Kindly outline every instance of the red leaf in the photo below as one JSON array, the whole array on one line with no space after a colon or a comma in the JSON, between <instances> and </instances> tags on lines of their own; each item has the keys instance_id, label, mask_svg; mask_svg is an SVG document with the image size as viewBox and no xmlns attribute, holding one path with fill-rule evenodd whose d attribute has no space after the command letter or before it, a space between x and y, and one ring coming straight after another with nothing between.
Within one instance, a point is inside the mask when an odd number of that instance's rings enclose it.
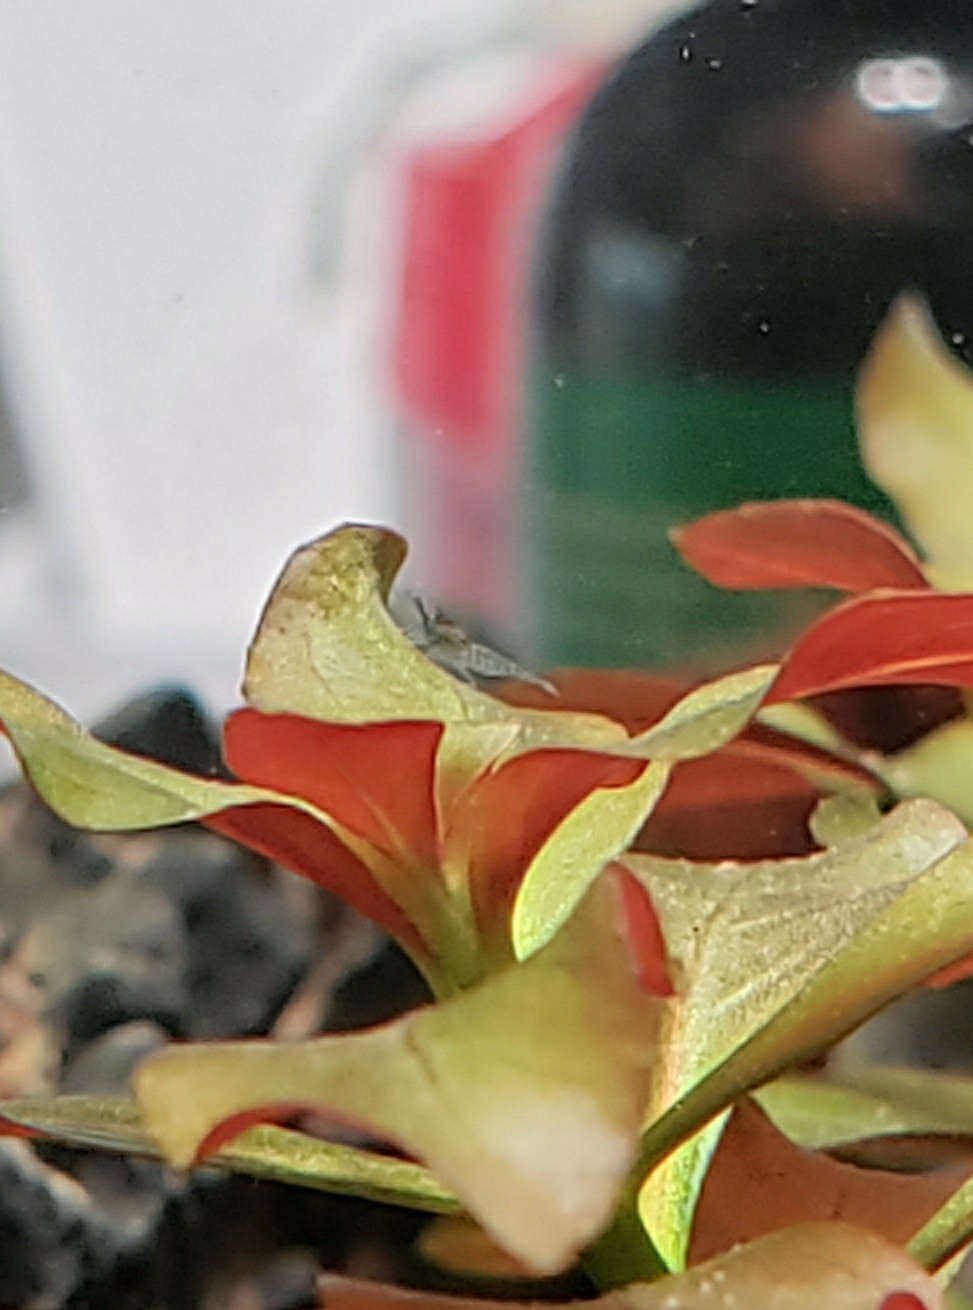
<instances>
[{"instance_id":1,"label":"red leaf","mask_svg":"<svg viewBox=\"0 0 973 1310\"><path fill-rule=\"evenodd\" d=\"M533 857L562 820L591 793L599 788L624 786L634 781L647 766L644 761L583 750L550 749L527 751L477 779L457 800L449 818L451 835L460 834L469 859L469 884L480 930L500 929L504 938L514 896Z\"/></svg>"},{"instance_id":2,"label":"red leaf","mask_svg":"<svg viewBox=\"0 0 973 1310\"><path fill-rule=\"evenodd\" d=\"M717 1148L701 1191L692 1234L691 1263L702 1262L739 1244L782 1228L814 1220L841 1220L880 1234L897 1243L904 1243L933 1215L970 1173L967 1165L926 1174L904 1174L858 1167L796 1146L777 1130L754 1102L745 1099L737 1104Z\"/></svg>"},{"instance_id":3,"label":"red leaf","mask_svg":"<svg viewBox=\"0 0 973 1310\"><path fill-rule=\"evenodd\" d=\"M390 856L408 856L411 863L434 863L437 847L434 782L437 749L445 728L442 723L430 721L385 722L365 725L333 724L285 714L273 715L243 708L229 716L224 727L224 752L229 769L242 780L305 799Z\"/></svg>"},{"instance_id":4,"label":"red leaf","mask_svg":"<svg viewBox=\"0 0 973 1310\"><path fill-rule=\"evenodd\" d=\"M747 758L742 738L732 746L678 766L636 844L638 849L676 857L707 861L724 859L749 860L809 854L816 847L807 827L810 816L824 792L794 771L783 755L780 763Z\"/></svg>"},{"instance_id":5,"label":"red leaf","mask_svg":"<svg viewBox=\"0 0 973 1310\"><path fill-rule=\"evenodd\" d=\"M692 680L625 670L608 670L580 668L554 671L544 674L558 690L558 699L553 704L558 710L579 710L597 713L621 723L632 734L647 730L696 685ZM512 683L501 689L501 698L509 704L551 710L553 702L548 694L527 684Z\"/></svg>"},{"instance_id":6,"label":"red leaf","mask_svg":"<svg viewBox=\"0 0 973 1310\"><path fill-rule=\"evenodd\" d=\"M915 684L973 686L973 594L945 594L933 592L902 591L882 593L850 600L828 612L804 632L785 660L782 671L767 698L769 704L848 687Z\"/></svg>"},{"instance_id":7,"label":"red leaf","mask_svg":"<svg viewBox=\"0 0 973 1310\"><path fill-rule=\"evenodd\" d=\"M200 1164L251 1128L269 1124L293 1127L305 1132L307 1119L313 1120L314 1130L309 1136L339 1139L346 1132L361 1137L373 1137L368 1125L334 1113L310 1100L306 1103L290 1102L254 1106L224 1119L218 1124L200 1141L195 1154L195 1163Z\"/></svg>"},{"instance_id":8,"label":"red leaf","mask_svg":"<svg viewBox=\"0 0 973 1310\"><path fill-rule=\"evenodd\" d=\"M685 561L714 585L734 589L820 587L856 592L887 588L928 588L917 558L898 532L859 508L834 500L787 500L776 502L750 502L731 510L716 512L672 531L671 539Z\"/></svg>"},{"instance_id":9,"label":"red leaf","mask_svg":"<svg viewBox=\"0 0 973 1310\"><path fill-rule=\"evenodd\" d=\"M808 817L827 788L806 776L812 769L815 781L833 774L836 783L871 783L868 773L821 750L753 724L743 734L713 754L678 765L637 843L637 849L701 860L762 859L810 853L815 847L807 828ZM650 729L694 684L688 680L628 671L579 669L558 671L550 675L559 692L558 707L597 712L621 722L632 733ZM504 696L515 703L549 707L549 702L531 688L516 685L505 690Z\"/></svg>"},{"instance_id":10,"label":"red leaf","mask_svg":"<svg viewBox=\"0 0 973 1310\"><path fill-rule=\"evenodd\" d=\"M648 994L663 997L670 997L675 994L668 970L665 941L660 923L648 892L637 879L621 866L616 866L620 880L622 907L626 922L629 940L633 948L640 985Z\"/></svg>"},{"instance_id":11,"label":"red leaf","mask_svg":"<svg viewBox=\"0 0 973 1310\"><path fill-rule=\"evenodd\" d=\"M418 931L400 908L375 882L369 870L328 829L308 815L284 806L266 805L241 806L201 820L205 826L306 877L338 897L391 934L413 955L428 956L428 951Z\"/></svg>"},{"instance_id":12,"label":"red leaf","mask_svg":"<svg viewBox=\"0 0 973 1310\"><path fill-rule=\"evenodd\" d=\"M965 711L962 691L955 687L908 685L854 687L823 694L812 699L813 706L839 734L843 740L861 749L876 751L883 755L895 754L907 748L938 727L963 715Z\"/></svg>"},{"instance_id":13,"label":"red leaf","mask_svg":"<svg viewBox=\"0 0 973 1310\"><path fill-rule=\"evenodd\" d=\"M949 987L958 982L973 978L973 955L967 955L933 974L924 982L923 987L931 989L941 989Z\"/></svg>"},{"instance_id":14,"label":"red leaf","mask_svg":"<svg viewBox=\"0 0 973 1310\"><path fill-rule=\"evenodd\" d=\"M0 1138L44 1139L45 1135L42 1131L28 1127L10 1119L0 1116Z\"/></svg>"}]
</instances>

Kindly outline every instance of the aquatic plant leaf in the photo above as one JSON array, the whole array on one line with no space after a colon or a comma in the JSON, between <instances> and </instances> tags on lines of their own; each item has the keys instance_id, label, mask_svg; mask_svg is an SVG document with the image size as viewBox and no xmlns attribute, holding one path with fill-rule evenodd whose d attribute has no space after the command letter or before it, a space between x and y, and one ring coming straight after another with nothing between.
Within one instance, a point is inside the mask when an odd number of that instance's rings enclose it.
<instances>
[{"instance_id":1,"label":"aquatic plant leaf","mask_svg":"<svg viewBox=\"0 0 973 1310\"><path fill-rule=\"evenodd\" d=\"M697 687L676 703L655 725L631 738L620 750L638 757L673 763L707 755L723 746L737 736L751 720L779 673L778 665L762 665L727 675Z\"/></svg>"},{"instance_id":2,"label":"aquatic plant leaf","mask_svg":"<svg viewBox=\"0 0 973 1310\"><path fill-rule=\"evenodd\" d=\"M713 584L729 589L824 588L859 593L882 588L925 588L929 587L916 554L895 530L865 511L837 500L784 500L746 503L729 510L718 511L671 531L670 537L683 559Z\"/></svg>"},{"instance_id":3,"label":"aquatic plant leaf","mask_svg":"<svg viewBox=\"0 0 973 1310\"><path fill-rule=\"evenodd\" d=\"M934 592L909 591L876 593L844 602L818 619L799 638L784 661L781 673L767 697L768 705L850 687L915 684L973 687L973 594L945 594Z\"/></svg>"},{"instance_id":4,"label":"aquatic plant leaf","mask_svg":"<svg viewBox=\"0 0 973 1310\"><path fill-rule=\"evenodd\" d=\"M956 818L929 801L903 804L865 836L808 858L749 865L697 865L630 854L624 862L648 890L662 927L678 997L667 1024L666 1057L655 1070L641 1160L648 1174L641 1196L641 1211L652 1241L671 1268L681 1265L696 1197L722 1125L717 1116L741 1094L837 1040L888 1001L913 987L936 969L968 953L973 943L973 844Z\"/></svg>"},{"instance_id":5,"label":"aquatic plant leaf","mask_svg":"<svg viewBox=\"0 0 973 1310\"><path fill-rule=\"evenodd\" d=\"M658 763L642 767L628 783L590 793L566 815L534 855L516 891L509 928L516 957L523 960L545 943L564 924L601 869L629 848L665 789L670 775L669 765Z\"/></svg>"},{"instance_id":6,"label":"aquatic plant leaf","mask_svg":"<svg viewBox=\"0 0 973 1310\"><path fill-rule=\"evenodd\" d=\"M927 573L935 584L947 590L973 589L973 523L970 508L973 503L973 374L947 350L926 304L913 294L898 298L876 337L858 379L856 398L861 454L870 477L889 495L927 559Z\"/></svg>"},{"instance_id":7,"label":"aquatic plant leaf","mask_svg":"<svg viewBox=\"0 0 973 1310\"><path fill-rule=\"evenodd\" d=\"M911 1238L908 1245L909 1252L916 1261L929 1270L937 1270L973 1239L973 1178L969 1178L944 1201L944 1203Z\"/></svg>"},{"instance_id":8,"label":"aquatic plant leaf","mask_svg":"<svg viewBox=\"0 0 973 1310\"><path fill-rule=\"evenodd\" d=\"M900 796L928 796L947 806L968 824L973 824L973 719L964 717L945 724L922 737L914 745L890 758L876 759L874 768Z\"/></svg>"},{"instance_id":9,"label":"aquatic plant leaf","mask_svg":"<svg viewBox=\"0 0 973 1310\"><path fill-rule=\"evenodd\" d=\"M623 903L624 876L610 873L599 879L569 922L548 945L527 960L441 1003L372 1030L291 1045L257 1042L174 1048L146 1060L136 1075L136 1092L146 1124L173 1163L184 1167L259 1118L279 1118L283 1107L312 1107L337 1119L362 1124L420 1158L504 1248L539 1272L559 1269L606 1224L637 1147L662 1003L641 985L643 941L632 941Z\"/></svg>"},{"instance_id":10,"label":"aquatic plant leaf","mask_svg":"<svg viewBox=\"0 0 973 1310\"><path fill-rule=\"evenodd\" d=\"M70 824L101 830L136 830L195 820L305 876L345 900L398 939L440 991L478 971L470 907L481 917L481 930L510 957L510 916L516 889L532 862L558 879L576 902L594 877L626 845L664 786L666 769L636 758L593 749L537 749L502 758L510 740L508 724L457 725L464 741L477 736L476 753L499 752L500 758L466 776L440 758L445 725L427 720L331 724L294 715L241 710L228 718L225 741L227 761L244 782L199 779L99 742L37 691L0 673L0 719L27 773L44 800ZM519 806L523 823L511 824L512 806ZM451 984L437 964L458 974Z\"/></svg>"},{"instance_id":11,"label":"aquatic plant leaf","mask_svg":"<svg viewBox=\"0 0 973 1310\"><path fill-rule=\"evenodd\" d=\"M634 735L653 726L686 694L692 691L695 685L692 679L628 670L588 668L568 668L551 671L547 675L557 694L557 704L564 709L596 714L623 724L629 733ZM549 696L524 683L509 683L497 689L496 694L507 703L526 708L542 708L551 704Z\"/></svg>"},{"instance_id":12,"label":"aquatic plant leaf","mask_svg":"<svg viewBox=\"0 0 973 1310\"><path fill-rule=\"evenodd\" d=\"M879 1066L842 1069L826 1077L787 1075L755 1091L754 1098L778 1129L798 1145L813 1150L826 1150L863 1141L907 1136L973 1138L973 1078L923 1070Z\"/></svg>"},{"instance_id":13,"label":"aquatic plant leaf","mask_svg":"<svg viewBox=\"0 0 973 1310\"><path fill-rule=\"evenodd\" d=\"M517 710L448 674L416 648L396 625L387 608L389 592L407 553L404 539L387 529L346 524L294 553L286 564L265 607L249 651L244 688L245 701L257 710L346 723L425 718L445 723L448 749L453 745L452 725L496 725L511 730L519 748L554 745L601 746L624 740L624 729L601 716L558 711ZM466 735L462 741L474 758L478 737ZM488 737L487 760L497 754L495 742Z\"/></svg>"},{"instance_id":14,"label":"aquatic plant leaf","mask_svg":"<svg viewBox=\"0 0 973 1310\"><path fill-rule=\"evenodd\" d=\"M810 853L814 846L807 829L810 816L822 796L871 794L883 786L868 770L834 752L843 745L835 732L818 745L751 721L741 732L712 753L678 763L650 814L638 840L638 849L701 860L732 859L762 859ZM552 675L562 705L610 715L635 734L652 728L693 688L690 682L624 670L562 670ZM769 714L793 716L805 706L791 703L770 708ZM520 687L505 692L535 703L535 693Z\"/></svg>"},{"instance_id":15,"label":"aquatic plant leaf","mask_svg":"<svg viewBox=\"0 0 973 1310\"><path fill-rule=\"evenodd\" d=\"M841 1222L804 1224L768 1235L675 1277L628 1286L588 1303L595 1310L743 1310L903 1310L947 1310L937 1283L896 1246L874 1233ZM329 1310L483 1310L524 1309L517 1303L466 1299L325 1275L319 1282L320 1305ZM569 1310L565 1304L551 1310ZM906 1305L902 1297L915 1298Z\"/></svg>"},{"instance_id":16,"label":"aquatic plant leaf","mask_svg":"<svg viewBox=\"0 0 973 1310\"><path fill-rule=\"evenodd\" d=\"M319 882L394 935L419 962L428 958L426 944L415 924L375 879L371 870L387 865L382 852L305 799L259 786L199 778L99 742L39 692L5 673L0 673L0 722L26 774L43 800L63 819L74 826L99 831L133 831L199 820ZM429 729L427 724L393 727L393 735L411 734L419 749ZM374 725L378 747L390 745L386 725Z\"/></svg>"},{"instance_id":17,"label":"aquatic plant leaf","mask_svg":"<svg viewBox=\"0 0 973 1310\"><path fill-rule=\"evenodd\" d=\"M236 804L255 803L272 798L266 793L215 780L197 778L105 744L88 734L59 707L28 685L0 671L0 724L33 786L50 807L72 825L103 831L158 827L191 820Z\"/></svg>"},{"instance_id":18,"label":"aquatic plant leaf","mask_svg":"<svg viewBox=\"0 0 973 1310\"><path fill-rule=\"evenodd\" d=\"M877 1168L862 1168L797 1146L778 1130L754 1103L745 1099L737 1104L719 1141L703 1183L695 1216L689 1260L694 1265L772 1231L815 1220L841 1220L878 1233L904 1246L960 1187L971 1172L970 1162L928 1173L903 1174Z\"/></svg>"},{"instance_id":19,"label":"aquatic plant leaf","mask_svg":"<svg viewBox=\"0 0 973 1310\"><path fill-rule=\"evenodd\" d=\"M461 1207L458 1199L417 1164L355 1147L323 1141L284 1128L268 1125L249 1129L207 1158L207 1166L259 1178L444 1215L459 1214ZM162 1159L157 1147L142 1125L135 1101L121 1097L56 1096L0 1102L0 1136L14 1134L47 1139L70 1147Z\"/></svg>"},{"instance_id":20,"label":"aquatic plant leaf","mask_svg":"<svg viewBox=\"0 0 973 1310\"><path fill-rule=\"evenodd\" d=\"M244 708L230 714L224 724L223 741L225 762L236 778L305 800L390 857L432 863L437 855L437 826L435 800L436 755L445 729L440 722L403 720L364 725L327 723L294 715L270 715Z\"/></svg>"},{"instance_id":21,"label":"aquatic plant leaf","mask_svg":"<svg viewBox=\"0 0 973 1310\"><path fill-rule=\"evenodd\" d=\"M809 821L809 828L820 847L835 847L868 833L880 820L882 811L875 792L859 791L834 795L823 799L814 810Z\"/></svg>"}]
</instances>

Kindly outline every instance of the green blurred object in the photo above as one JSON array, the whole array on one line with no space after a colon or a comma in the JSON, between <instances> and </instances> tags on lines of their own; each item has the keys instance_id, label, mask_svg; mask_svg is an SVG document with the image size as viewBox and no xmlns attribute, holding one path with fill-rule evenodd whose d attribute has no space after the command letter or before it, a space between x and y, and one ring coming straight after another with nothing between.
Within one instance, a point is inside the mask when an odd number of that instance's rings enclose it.
<instances>
[{"instance_id":1,"label":"green blurred object","mask_svg":"<svg viewBox=\"0 0 973 1310\"><path fill-rule=\"evenodd\" d=\"M726 508L746 500L838 494L880 514L892 512L885 497L868 481L856 456L850 394L822 385L788 389L625 382L571 382L543 393L534 411L544 416L534 433L527 480L529 505L526 538L529 588L544 601L536 608L535 638L542 663L609 666L674 664L688 659L715 669L735 657L764 656L760 636L796 629L816 604L801 594L727 593L716 589L684 565L668 542L667 529L710 509ZM768 459L768 434L787 431L787 456L779 462Z\"/></svg>"}]
</instances>

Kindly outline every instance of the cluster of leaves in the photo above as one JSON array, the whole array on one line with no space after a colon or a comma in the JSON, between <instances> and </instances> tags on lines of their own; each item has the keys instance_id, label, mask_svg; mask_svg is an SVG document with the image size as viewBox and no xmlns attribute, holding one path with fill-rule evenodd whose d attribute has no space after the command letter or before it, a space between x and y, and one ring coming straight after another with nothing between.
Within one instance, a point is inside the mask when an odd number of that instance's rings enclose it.
<instances>
[{"instance_id":1,"label":"cluster of leaves","mask_svg":"<svg viewBox=\"0 0 973 1310\"><path fill-rule=\"evenodd\" d=\"M866 460L927 552L924 563L892 529L834 501L753 505L706 518L675 535L683 557L719 586L814 587L849 593L798 638L785 658L691 688L637 674L555 674L559 698L522 686L501 700L457 681L413 646L391 619L387 601L406 548L391 531L346 526L296 553L276 584L249 651L242 708L225 723L225 761L235 781L194 778L101 744L26 684L0 674L0 722L39 794L69 823L106 831L199 821L333 891L396 938L427 979L434 1002L380 1028L286 1044L259 1041L172 1047L139 1067L133 1103L73 1098L0 1104L6 1130L115 1149L156 1150L180 1168L205 1158L226 1167L417 1207L440 1217L425 1239L432 1258L548 1274L581 1259L596 1287L633 1310L741 1305L848 1310L930 1310L945 1303L935 1274L973 1239L973 1082L888 1070L866 1076L809 1073L812 1061L897 996L973 972L972 720L962 695L973 674L973 550L969 381L942 352L917 306L903 304L876 345L860 391ZM908 1143L942 1139L947 1167L920 1173L855 1164L855 1154L894 1138L911 1167ZM393 1289L328 1281L323 1294L338 1310L378 1310L415 1297ZM317 1125L356 1126L396 1153L337 1145L282 1127L310 1108ZM886 717L861 712L870 688L889 688L910 729L890 743Z\"/></svg>"}]
</instances>

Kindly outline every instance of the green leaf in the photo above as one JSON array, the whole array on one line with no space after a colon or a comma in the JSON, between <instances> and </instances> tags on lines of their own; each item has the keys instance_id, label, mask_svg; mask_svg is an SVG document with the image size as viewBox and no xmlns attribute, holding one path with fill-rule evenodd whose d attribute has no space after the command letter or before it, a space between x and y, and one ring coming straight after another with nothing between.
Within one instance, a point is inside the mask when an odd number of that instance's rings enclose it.
<instances>
[{"instance_id":1,"label":"green leaf","mask_svg":"<svg viewBox=\"0 0 973 1310\"><path fill-rule=\"evenodd\" d=\"M492 759L512 732L520 748L565 744L599 746L623 741L626 735L621 726L599 715L547 710L515 709L447 674L418 650L397 627L387 608L388 594L407 554L404 539L387 529L347 524L297 551L286 564L267 603L249 651L244 688L246 702L263 711L293 713L338 723L427 718L445 722L451 747L460 734L450 728L501 728L501 736L466 733L463 739L469 753Z\"/></svg>"},{"instance_id":2,"label":"green leaf","mask_svg":"<svg viewBox=\"0 0 973 1310\"><path fill-rule=\"evenodd\" d=\"M710 754L738 735L753 718L780 671L778 665L763 665L725 676L696 689L681 700L652 728L632 738L624 749L628 753L659 761L676 762Z\"/></svg>"},{"instance_id":3,"label":"green leaf","mask_svg":"<svg viewBox=\"0 0 973 1310\"><path fill-rule=\"evenodd\" d=\"M718 1115L740 1095L831 1043L938 968L968 953L973 942L973 846L957 819L931 802L915 801L900 807L865 836L807 859L748 865L698 865L634 855L624 861L649 892L663 928L679 999L665 1027L664 1059L656 1070L640 1164L652 1172L642 1190L641 1209L651 1239L671 1268L682 1264L698 1190L720 1130Z\"/></svg>"},{"instance_id":4,"label":"green leaf","mask_svg":"<svg viewBox=\"0 0 973 1310\"><path fill-rule=\"evenodd\" d=\"M944 1310L945 1303L935 1282L896 1246L867 1230L840 1223L812 1223L788 1228L739 1247L682 1275L649 1284L637 1283L586 1304L593 1310L887 1310L905 1309L902 1298L911 1295L916 1310ZM525 1310L519 1303L463 1299L325 1275L321 1282L322 1302L331 1310L504 1310ZM552 1310L570 1310L567 1305Z\"/></svg>"},{"instance_id":5,"label":"green leaf","mask_svg":"<svg viewBox=\"0 0 973 1310\"><path fill-rule=\"evenodd\" d=\"M947 806L967 823L973 823L973 719L964 717L947 723L927 734L911 747L890 758L876 759L873 764L874 770L900 796L928 796Z\"/></svg>"},{"instance_id":6,"label":"green leaf","mask_svg":"<svg viewBox=\"0 0 973 1310\"><path fill-rule=\"evenodd\" d=\"M836 1081L849 1090L880 1100L894 1107L898 1115L911 1122L910 1132L932 1131L961 1136L973 1136L973 1077L916 1069L868 1065L859 1067L838 1068L834 1075Z\"/></svg>"},{"instance_id":7,"label":"green leaf","mask_svg":"<svg viewBox=\"0 0 973 1310\"><path fill-rule=\"evenodd\" d=\"M927 575L944 590L969 590L973 582L973 375L947 351L932 317L922 300L910 295L897 299L873 345L860 376L856 395L862 456L869 475L893 499L910 533L921 544L928 560Z\"/></svg>"},{"instance_id":8,"label":"green leaf","mask_svg":"<svg viewBox=\"0 0 973 1310\"><path fill-rule=\"evenodd\" d=\"M184 1166L248 1122L279 1116L280 1107L311 1106L363 1124L420 1158L504 1248L540 1272L560 1269L606 1224L635 1152L647 1093L655 1034L663 1004L640 989L624 912L621 877L601 877L559 936L531 958L446 1001L369 1031L293 1045L253 1042L172 1049L143 1063L137 1075L137 1095L145 1121L173 1164Z\"/></svg>"},{"instance_id":9,"label":"green leaf","mask_svg":"<svg viewBox=\"0 0 973 1310\"><path fill-rule=\"evenodd\" d=\"M843 1075L840 1071L829 1078L788 1076L777 1080L758 1090L754 1096L773 1123L795 1143L807 1149L824 1150L876 1138L915 1135L973 1136L973 1079L914 1070L878 1069Z\"/></svg>"},{"instance_id":10,"label":"green leaf","mask_svg":"<svg viewBox=\"0 0 973 1310\"><path fill-rule=\"evenodd\" d=\"M251 1128L208 1158L208 1167L439 1214L461 1213L459 1200L418 1165L361 1149L329 1143L275 1126ZM71 1147L161 1158L158 1148L142 1126L135 1101L109 1097L67 1096L0 1101L0 1120Z\"/></svg>"},{"instance_id":11,"label":"green leaf","mask_svg":"<svg viewBox=\"0 0 973 1310\"><path fill-rule=\"evenodd\" d=\"M876 795L862 790L825 797L819 802L809 819L809 830L819 846L835 847L866 834L874 828L880 819L881 813Z\"/></svg>"},{"instance_id":12,"label":"green leaf","mask_svg":"<svg viewBox=\"0 0 973 1310\"><path fill-rule=\"evenodd\" d=\"M513 913L513 940L518 958L524 958L546 940L568 916L599 868L629 847L665 789L671 764L709 754L725 745L749 723L779 671L776 665L766 665L725 676L686 694L653 728L612 749L616 752L656 761L651 770L630 786L594 793L564 821L535 859L522 884Z\"/></svg>"},{"instance_id":13,"label":"green leaf","mask_svg":"<svg viewBox=\"0 0 973 1310\"><path fill-rule=\"evenodd\" d=\"M593 792L560 824L529 865L514 905L511 930L517 959L525 959L547 942L564 924L602 868L629 848L664 789L669 778L669 765L652 764L630 785Z\"/></svg>"},{"instance_id":14,"label":"green leaf","mask_svg":"<svg viewBox=\"0 0 973 1310\"><path fill-rule=\"evenodd\" d=\"M973 1179L968 1179L950 1198L942 1207L910 1240L908 1249L913 1258L925 1268L934 1271L947 1261L953 1254L973 1240Z\"/></svg>"},{"instance_id":15,"label":"green leaf","mask_svg":"<svg viewBox=\"0 0 973 1310\"><path fill-rule=\"evenodd\" d=\"M213 780L203 780L109 746L94 739L59 708L29 686L0 671L0 721L26 773L43 799L69 823L98 830L120 830L157 827L188 821L238 805L268 800L269 792Z\"/></svg>"}]
</instances>

